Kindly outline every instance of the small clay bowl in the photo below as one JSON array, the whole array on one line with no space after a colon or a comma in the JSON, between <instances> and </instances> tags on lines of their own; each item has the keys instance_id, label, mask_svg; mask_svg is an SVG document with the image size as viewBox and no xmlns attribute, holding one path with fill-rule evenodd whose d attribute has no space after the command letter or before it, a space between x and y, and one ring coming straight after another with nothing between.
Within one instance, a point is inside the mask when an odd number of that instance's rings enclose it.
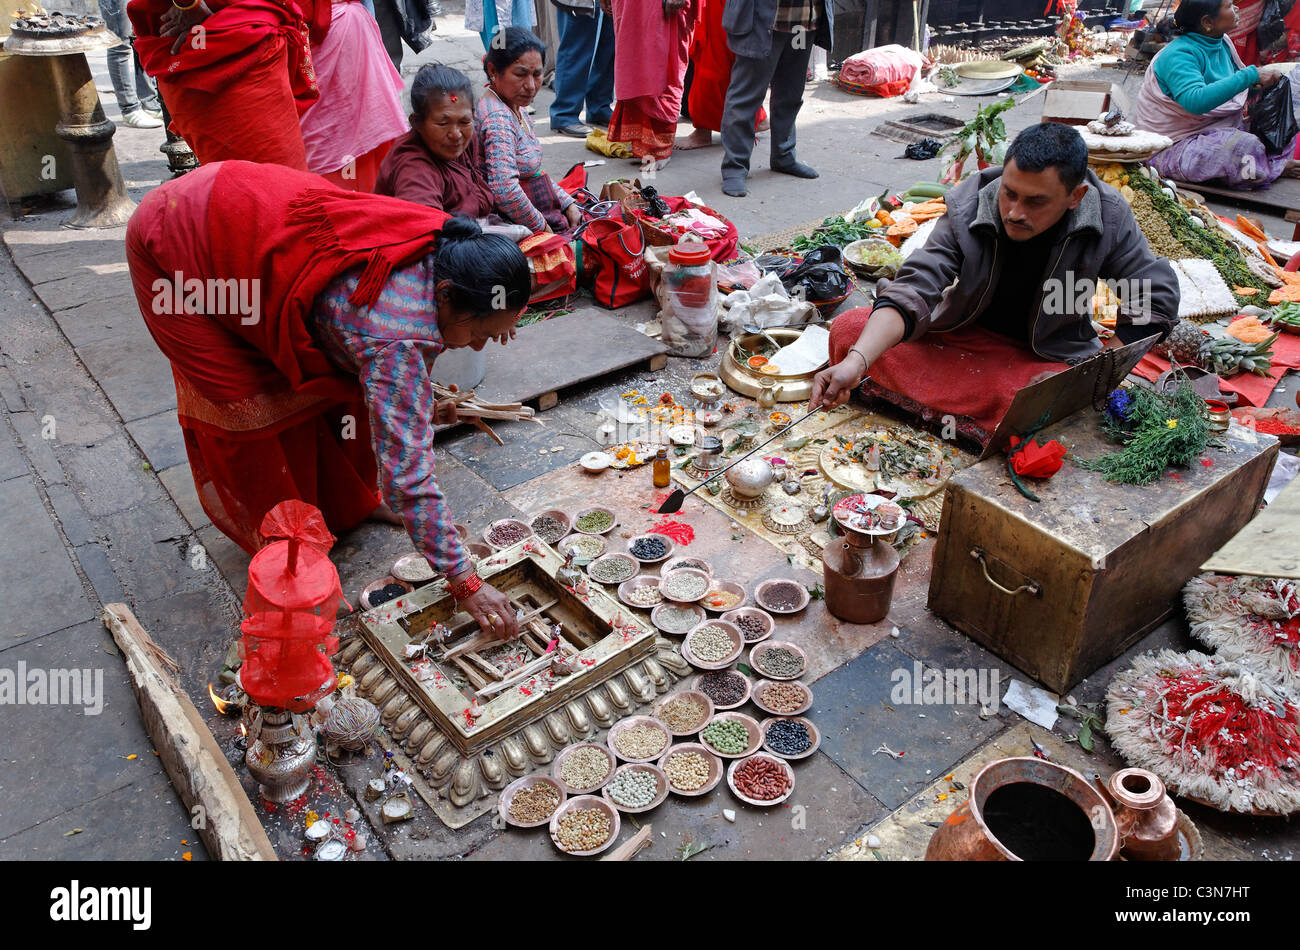
<instances>
[{"instance_id":1,"label":"small clay bowl","mask_svg":"<svg viewBox=\"0 0 1300 950\"><path fill-rule=\"evenodd\" d=\"M633 545L639 540L653 538L660 540L665 546L665 552L662 556L655 558L636 558L643 564L657 564L665 561L674 554L674 543L662 534L638 534L628 539L627 544L628 553L636 557L632 552Z\"/></svg>"},{"instance_id":2,"label":"small clay bowl","mask_svg":"<svg viewBox=\"0 0 1300 950\"><path fill-rule=\"evenodd\" d=\"M690 568L702 571L712 577L712 565L703 558L687 555L672 557L664 563L661 569L661 576L680 568Z\"/></svg>"},{"instance_id":3,"label":"small clay bowl","mask_svg":"<svg viewBox=\"0 0 1300 950\"><path fill-rule=\"evenodd\" d=\"M652 762L660 757L665 749L671 744L672 737L667 725L649 716L640 715L627 717L614 724L610 729L607 736L607 743L609 748L619 760L629 763L643 763ZM652 755L643 757L632 757L621 752L616 744L616 738L623 732L635 726L646 726L657 730L661 732L665 740L665 745Z\"/></svg>"},{"instance_id":4,"label":"small clay bowl","mask_svg":"<svg viewBox=\"0 0 1300 950\"><path fill-rule=\"evenodd\" d=\"M521 822L511 816L510 807L516 793L539 784L548 785L556 789L560 797L556 810L564 804L566 794L563 785L548 776L534 774L525 776L508 785L499 796L498 812L505 822L516 827L530 828L549 823L553 814L539 820L528 822Z\"/></svg>"},{"instance_id":5,"label":"small clay bowl","mask_svg":"<svg viewBox=\"0 0 1300 950\"><path fill-rule=\"evenodd\" d=\"M591 579L602 584L621 583L625 581L601 581L592 573L592 568L599 563L622 563L627 565L632 573L624 580L632 580L640 569L639 563L629 555L618 553L608 553L593 560L587 564L586 570Z\"/></svg>"},{"instance_id":6,"label":"small clay bowl","mask_svg":"<svg viewBox=\"0 0 1300 950\"><path fill-rule=\"evenodd\" d=\"M659 578L649 575L640 575L620 584L617 590L619 600L626 605L635 609L644 610L652 609L652 607L638 605L628 598L628 593L635 588L646 587L653 587L658 590Z\"/></svg>"},{"instance_id":7,"label":"small clay bowl","mask_svg":"<svg viewBox=\"0 0 1300 950\"><path fill-rule=\"evenodd\" d=\"M501 519L491 523L482 535L485 542L495 550L502 550L517 542L504 545L495 543L491 539L493 532L501 527L509 525L518 525L527 532L527 537L520 540L535 537L530 526L526 523L517 519Z\"/></svg>"},{"instance_id":8,"label":"small clay bowl","mask_svg":"<svg viewBox=\"0 0 1300 950\"><path fill-rule=\"evenodd\" d=\"M697 605L684 604L669 602L665 602L655 607L651 612L651 621L661 632L674 636L683 636L700 623L704 621L706 616L703 610ZM669 630L659 625L659 615L664 608L669 606L681 609L689 609L693 612L695 619L687 630Z\"/></svg>"},{"instance_id":9,"label":"small clay bowl","mask_svg":"<svg viewBox=\"0 0 1300 950\"><path fill-rule=\"evenodd\" d=\"M579 464L586 472L594 474L608 469L612 463L612 457L607 453L594 451L584 454L579 460Z\"/></svg>"},{"instance_id":10,"label":"small clay bowl","mask_svg":"<svg viewBox=\"0 0 1300 950\"><path fill-rule=\"evenodd\" d=\"M747 644L754 644L768 639L775 630L775 622L773 617L762 609L753 607L742 607L733 609L721 614L719 619L739 626L736 622L739 617L749 617L757 619L764 624L764 632L751 640L742 628L742 636Z\"/></svg>"},{"instance_id":11,"label":"small clay bowl","mask_svg":"<svg viewBox=\"0 0 1300 950\"><path fill-rule=\"evenodd\" d=\"M570 549L575 539L590 538L599 543L599 552L589 557L575 552L575 565L581 567L589 564L596 559L605 555L607 548L607 543L605 539L597 535L585 535L577 533L568 536L557 543L556 549L562 556L567 557Z\"/></svg>"},{"instance_id":12,"label":"small clay bowl","mask_svg":"<svg viewBox=\"0 0 1300 950\"><path fill-rule=\"evenodd\" d=\"M813 703L813 694L811 689L803 683L785 680L760 679L754 685L751 696L754 705L771 716L779 718L795 718L810 709ZM779 683L784 684L788 683L802 690L805 696L805 701L795 710L788 712L780 712L766 705L762 697L764 689Z\"/></svg>"},{"instance_id":13,"label":"small clay bowl","mask_svg":"<svg viewBox=\"0 0 1300 950\"><path fill-rule=\"evenodd\" d=\"M467 525L459 523L454 523L454 529L458 538L463 542L467 542L470 535L469 529Z\"/></svg>"},{"instance_id":14,"label":"small clay bowl","mask_svg":"<svg viewBox=\"0 0 1300 950\"><path fill-rule=\"evenodd\" d=\"M686 791L673 787L669 778L669 789L671 793L685 797L700 797L710 792L717 786L723 775L723 762L708 746L697 743L682 743L670 746L655 764L662 771L667 779L666 763L673 755L684 752L696 752L702 754L709 766L709 777L699 789Z\"/></svg>"},{"instance_id":15,"label":"small clay bowl","mask_svg":"<svg viewBox=\"0 0 1300 950\"><path fill-rule=\"evenodd\" d=\"M490 557L493 552L490 546L486 544L478 542L466 542L465 547L466 551L472 558L476 558L481 560Z\"/></svg>"},{"instance_id":16,"label":"small clay bowl","mask_svg":"<svg viewBox=\"0 0 1300 950\"><path fill-rule=\"evenodd\" d=\"M666 696L653 707L653 715L656 721L662 724L669 732L675 738L698 734L699 730L714 716L715 710L711 699L704 693L693 689L676 692ZM660 718L661 708L671 700L687 696L705 708L705 714L699 725L693 728L678 732L673 730L672 726Z\"/></svg>"},{"instance_id":17,"label":"small clay bowl","mask_svg":"<svg viewBox=\"0 0 1300 950\"><path fill-rule=\"evenodd\" d=\"M621 822L618 810L602 797L594 795L580 795L563 802L551 818L549 828L551 839L559 851L568 855L578 857L595 855L609 848L616 841L621 829ZM558 839L559 819L569 812L588 809L595 808L606 813L610 817L611 833L604 843L594 848L578 851L567 851L561 847Z\"/></svg>"},{"instance_id":18,"label":"small clay bowl","mask_svg":"<svg viewBox=\"0 0 1300 950\"><path fill-rule=\"evenodd\" d=\"M733 670L734 675L740 676L745 684L744 692L739 700L733 704L727 705L719 705L714 701L714 709L718 711L738 709L751 699L753 682L742 673ZM691 690L701 691L702 674L696 676L691 683Z\"/></svg>"},{"instance_id":19,"label":"small clay bowl","mask_svg":"<svg viewBox=\"0 0 1300 950\"><path fill-rule=\"evenodd\" d=\"M370 602L370 594L394 583L398 584L404 587L407 593L413 592L414 588L412 584L389 575L367 585L362 591L359 599L363 608L368 610L373 608ZM395 597L384 604L392 604L399 598Z\"/></svg>"},{"instance_id":20,"label":"small clay bowl","mask_svg":"<svg viewBox=\"0 0 1300 950\"><path fill-rule=\"evenodd\" d=\"M423 555L416 553L403 556L396 561L392 569L392 576L400 582L415 584L422 584L432 580L439 576Z\"/></svg>"},{"instance_id":21,"label":"small clay bowl","mask_svg":"<svg viewBox=\"0 0 1300 950\"><path fill-rule=\"evenodd\" d=\"M789 763L779 757L765 753L759 753L746 759L740 759L732 762L727 771L728 785L734 795L743 802L758 807L768 807L785 802L792 795L795 785L795 777L794 772ZM785 772L789 781L789 787L782 795L770 800L761 800L752 798L742 793L737 789L734 778L735 773L740 769L749 758L757 758L764 759L777 763Z\"/></svg>"},{"instance_id":22,"label":"small clay bowl","mask_svg":"<svg viewBox=\"0 0 1300 950\"><path fill-rule=\"evenodd\" d=\"M755 601L757 605L774 614L795 614L806 608L812 597L804 586L797 582L782 578L775 578L761 582L755 590ZM790 583L800 590L801 596L797 605L790 608L781 609L767 602L765 595L768 589L776 584Z\"/></svg>"},{"instance_id":23,"label":"small clay bowl","mask_svg":"<svg viewBox=\"0 0 1300 950\"><path fill-rule=\"evenodd\" d=\"M687 634L681 645L681 654L692 665L700 669L715 671L725 669L732 665L740 656L744 648L744 640L739 629L732 624L718 620L709 620L698 625ZM723 659L716 661L707 661L700 658L690 651L689 643L692 637L700 628L715 625L723 629L731 638L733 645L733 650Z\"/></svg>"},{"instance_id":24,"label":"small clay bowl","mask_svg":"<svg viewBox=\"0 0 1300 950\"><path fill-rule=\"evenodd\" d=\"M530 518L529 527L532 528L532 522L544 516L548 516L563 524L563 529L559 535L552 540L548 541L533 531L534 535L548 544L555 544L569 534L572 528L570 517L563 511L556 509L546 509L535 514Z\"/></svg>"},{"instance_id":25,"label":"small clay bowl","mask_svg":"<svg viewBox=\"0 0 1300 950\"><path fill-rule=\"evenodd\" d=\"M603 787L610 779L617 764L614 754L606 746L592 742L584 742L570 745L559 752L554 761L552 769L552 777L569 795L583 795L593 793ZM594 748L603 753L608 759L610 768L604 779L597 784L587 788L578 789L568 785L561 776L562 763L574 752L583 748Z\"/></svg>"},{"instance_id":26,"label":"small clay bowl","mask_svg":"<svg viewBox=\"0 0 1300 950\"><path fill-rule=\"evenodd\" d=\"M807 671L807 655L802 649L791 642L768 640L757 645L751 650L749 665L757 673L771 680L784 681L796 680ZM761 664L761 658L765 652L778 647L785 648L802 660L802 667L798 673L791 675L777 675L764 669Z\"/></svg>"},{"instance_id":27,"label":"small clay bowl","mask_svg":"<svg viewBox=\"0 0 1300 950\"><path fill-rule=\"evenodd\" d=\"M745 714L733 711L725 711L717 714L701 728L699 741L721 758L730 759L742 758L754 754L762 746L763 738L763 733L756 719ZM745 727L749 740L743 752L731 754L722 752L714 748L703 739L703 731L712 721L729 720L738 722Z\"/></svg>"},{"instance_id":28,"label":"small clay bowl","mask_svg":"<svg viewBox=\"0 0 1300 950\"><path fill-rule=\"evenodd\" d=\"M744 587L733 582L721 581L714 579L710 589L700 601L700 605L707 611L716 614L737 610L745 604L747 597ZM708 595L720 591L736 595L741 599L727 606L710 605Z\"/></svg>"},{"instance_id":29,"label":"small clay bowl","mask_svg":"<svg viewBox=\"0 0 1300 950\"><path fill-rule=\"evenodd\" d=\"M680 604L697 603L710 589L710 576L703 571L687 568L680 568L675 571L661 572L660 589L666 600ZM671 597L666 590L666 583L670 576L680 575L696 577L704 582L704 589L698 596L685 598Z\"/></svg>"},{"instance_id":30,"label":"small clay bowl","mask_svg":"<svg viewBox=\"0 0 1300 950\"><path fill-rule=\"evenodd\" d=\"M613 528L617 526L617 517L614 511L605 507L593 506L581 510L574 515L572 521L574 527L573 530L578 533L602 535L608 534ZM612 520L610 526L602 531L596 532L583 531L576 525L584 515L594 512L603 512L609 515Z\"/></svg>"},{"instance_id":31,"label":"small clay bowl","mask_svg":"<svg viewBox=\"0 0 1300 950\"><path fill-rule=\"evenodd\" d=\"M821 740L820 732L810 720L804 717L789 715L784 716L775 716L764 719L759 725L762 733L764 750L779 758L791 761L804 759L812 755L819 748ZM812 743L808 749L801 753L790 755L786 755L775 751L767 742L767 731L770 725L782 719L787 719L793 722L801 723L807 730Z\"/></svg>"},{"instance_id":32,"label":"small clay bowl","mask_svg":"<svg viewBox=\"0 0 1300 950\"><path fill-rule=\"evenodd\" d=\"M638 814L652 810L662 804L667 797L669 789L669 783L666 775L655 765L649 762L627 764L619 767L611 778L611 782L621 773L628 771L636 771L647 772L654 776L656 781L656 796L649 804L639 807L629 807L618 804L610 795L608 785L601 790L602 797L621 813Z\"/></svg>"}]
</instances>

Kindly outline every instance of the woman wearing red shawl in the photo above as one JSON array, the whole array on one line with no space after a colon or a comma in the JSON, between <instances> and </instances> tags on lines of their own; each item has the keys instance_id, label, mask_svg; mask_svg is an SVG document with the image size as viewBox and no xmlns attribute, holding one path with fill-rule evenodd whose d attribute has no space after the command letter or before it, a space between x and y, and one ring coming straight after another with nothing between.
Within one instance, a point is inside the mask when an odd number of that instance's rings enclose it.
<instances>
[{"instance_id":1,"label":"woman wearing red shawl","mask_svg":"<svg viewBox=\"0 0 1300 950\"><path fill-rule=\"evenodd\" d=\"M259 547L258 528L267 511L286 499L300 499L320 509L331 532L339 535L371 516L402 521L417 549L484 629L511 636L517 624L504 596L476 577L434 476L433 424L455 421L454 406L435 403L428 368L443 349L467 346L480 350L491 339L509 337L528 297L527 263L512 241L484 233L471 221L391 198L339 190L317 176L272 165L233 161L208 165L149 192L127 226L127 258L140 310L159 348L171 360L187 454L201 506L220 530L251 553Z\"/></svg>"},{"instance_id":2,"label":"woman wearing red shawl","mask_svg":"<svg viewBox=\"0 0 1300 950\"><path fill-rule=\"evenodd\" d=\"M697 0L699 5L690 42L689 57L693 67L690 89L687 95L689 116L694 129L691 135L677 141L676 148L684 151L713 145L712 132L720 131L724 105L735 55L730 50L722 23L724 0ZM756 129L761 132L767 128L767 113L760 105L756 118Z\"/></svg>"},{"instance_id":3,"label":"woman wearing red shawl","mask_svg":"<svg viewBox=\"0 0 1300 950\"><path fill-rule=\"evenodd\" d=\"M616 50L615 65L615 93L617 101L608 134L610 142L624 142L638 158L655 160L661 168L671 157L680 110L691 29L698 0L662 0L661 4L646 0L614 0L613 11Z\"/></svg>"},{"instance_id":4,"label":"woman wearing red shawl","mask_svg":"<svg viewBox=\"0 0 1300 950\"><path fill-rule=\"evenodd\" d=\"M129 0L128 13L136 32L135 46L145 71L155 78L172 119L172 128L186 140L202 164L238 158L308 170L299 117L318 96L308 42L321 43L329 30L331 4L326 0L193 0L188 7L165 0Z\"/></svg>"}]
</instances>

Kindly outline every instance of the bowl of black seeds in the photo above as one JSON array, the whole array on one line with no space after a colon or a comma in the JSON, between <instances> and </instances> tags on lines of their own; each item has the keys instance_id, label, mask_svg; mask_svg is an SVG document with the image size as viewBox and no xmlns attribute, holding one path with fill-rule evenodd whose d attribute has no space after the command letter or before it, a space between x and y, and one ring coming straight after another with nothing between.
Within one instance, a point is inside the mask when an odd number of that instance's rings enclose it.
<instances>
[{"instance_id":1,"label":"bowl of black seeds","mask_svg":"<svg viewBox=\"0 0 1300 950\"><path fill-rule=\"evenodd\" d=\"M606 534L616 525L616 514L610 509L596 506L584 509L578 512L573 519L573 529L579 533L588 534Z\"/></svg>"},{"instance_id":2,"label":"bowl of black seeds","mask_svg":"<svg viewBox=\"0 0 1300 950\"><path fill-rule=\"evenodd\" d=\"M758 608L746 607L731 610L721 614L720 619L736 626L741 632L746 644L752 644L768 639L775 630L775 620L771 615Z\"/></svg>"},{"instance_id":3,"label":"bowl of black seeds","mask_svg":"<svg viewBox=\"0 0 1300 950\"><path fill-rule=\"evenodd\" d=\"M730 710L743 705L750 697L752 685L749 679L733 669L705 673L694 678L690 689L706 694L714 705L714 710Z\"/></svg>"},{"instance_id":4,"label":"bowl of black seeds","mask_svg":"<svg viewBox=\"0 0 1300 950\"><path fill-rule=\"evenodd\" d=\"M618 553L610 553L598 558L590 563L586 569L589 576L594 580L603 584L619 584L636 576L640 568L638 562L629 555Z\"/></svg>"},{"instance_id":5,"label":"bowl of black seeds","mask_svg":"<svg viewBox=\"0 0 1300 950\"><path fill-rule=\"evenodd\" d=\"M539 513L531 519L530 526L533 533L545 543L553 545L570 532L570 520L568 515L557 509L549 509Z\"/></svg>"},{"instance_id":6,"label":"bowl of black seeds","mask_svg":"<svg viewBox=\"0 0 1300 950\"><path fill-rule=\"evenodd\" d=\"M794 581L785 579L770 579L759 584L755 591L755 599L760 606L773 613L782 614L794 614L804 609L810 601L811 597L807 589L802 585Z\"/></svg>"},{"instance_id":7,"label":"bowl of black seeds","mask_svg":"<svg viewBox=\"0 0 1300 950\"><path fill-rule=\"evenodd\" d=\"M803 650L790 642L768 640L754 647L750 655L750 667L773 680L794 680L804 674L807 664L807 657Z\"/></svg>"},{"instance_id":8,"label":"bowl of black seeds","mask_svg":"<svg viewBox=\"0 0 1300 950\"><path fill-rule=\"evenodd\" d=\"M399 580L389 575L371 583L362 590L359 600L364 609L372 609L411 592L415 589L412 584Z\"/></svg>"},{"instance_id":9,"label":"bowl of black seeds","mask_svg":"<svg viewBox=\"0 0 1300 950\"><path fill-rule=\"evenodd\" d=\"M679 568L687 568L701 571L711 576L713 572L711 565L708 561L702 558L691 556L677 556L664 563L661 574L665 575Z\"/></svg>"},{"instance_id":10,"label":"bowl of black seeds","mask_svg":"<svg viewBox=\"0 0 1300 950\"><path fill-rule=\"evenodd\" d=\"M498 550L509 547L533 536L533 532L529 525L516 519L501 519L492 523L483 533L484 540L492 547Z\"/></svg>"},{"instance_id":11,"label":"bowl of black seeds","mask_svg":"<svg viewBox=\"0 0 1300 950\"><path fill-rule=\"evenodd\" d=\"M674 546L671 541L662 535L650 533L633 536L628 541L628 552L635 558L643 564L657 563L665 560L672 555Z\"/></svg>"},{"instance_id":12,"label":"bowl of black seeds","mask_svg":"<svg viewBox=\"0 0 1300 950\"><path fill-rule=\"evenodd\" d=\"M791 760L803 759L813 754L819 748L821 739L819 731L809 719L802 717L773 717L761 721L760 726L763 736L763 749L784 759Z\"/></svg>"}]
</instances>

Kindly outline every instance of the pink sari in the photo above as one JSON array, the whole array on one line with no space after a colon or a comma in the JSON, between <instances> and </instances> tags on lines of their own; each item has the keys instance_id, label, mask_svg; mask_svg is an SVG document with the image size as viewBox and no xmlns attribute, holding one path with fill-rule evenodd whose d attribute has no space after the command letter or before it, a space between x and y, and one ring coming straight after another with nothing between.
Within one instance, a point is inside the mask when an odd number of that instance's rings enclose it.
<instances>
[{"instance_id":1,"label":"pink sari","mask_svg":"<svg viewBox=\"0 0 1300 950\"><path fill-rule=\"evenodd\" d=\"M645 1L613 4L616 48L637 50L637 54L615 58L615 94L617 101L609 132L609 141L626 142L637 157L663 159L671 156L683 92L691 29L695 15L695 4L691 2L671 16L665 18L661 4Z\"/></svg>"}]
</instances>

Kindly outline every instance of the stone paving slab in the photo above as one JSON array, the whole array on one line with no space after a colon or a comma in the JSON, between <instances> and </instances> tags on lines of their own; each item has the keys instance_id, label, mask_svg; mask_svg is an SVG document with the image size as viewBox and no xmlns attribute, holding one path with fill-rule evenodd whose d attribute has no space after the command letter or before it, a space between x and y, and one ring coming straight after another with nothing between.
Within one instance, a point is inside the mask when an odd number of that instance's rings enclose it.
<instances>
[{"instance_id":1,"label":"stone paving slab","mask_svg":"<svg viewBox=\"0 0 1300 950\"><path fill-rule=\"evenodd\" d=\"M149 341L147 345L138 340L109 339L79 347L78 355L103 389L123 420L129 422L176 408L176 398L172 380L170 361Z\"/></svg>"},{"instance_id":2,"label":"stone paving slab","mask_svg":"<svg viewBox=\"0 0 1300 950\"><path fill-rule=\"evenodd\" d=\"M54 311L53 316L59 327L75 347L110 339L132 338L143 343L149 336L148 330L140 314L135 296L128 287L123 291L79 305Z\"/></svg>"},{"instance_id":3,"label":"stone paving slab","mask_svg":"<svg viewBox=\"0 0 1300 950\"><path fill-rule=\"evenodd\" d=\"M160 472L187 462L187 458L183 433L178 422L175 410L170 409L155 415L127 423L126 428L155 471Z\"/></svg>"},{"instance_id":4,"label":"stone paving slab","mask_svg":"<svg viewBox=\"0 0 1300 950\"><path fill-rule=\"evenodd\" d=\"M196 529L212 523L202 508L189 464L185 462L171 467L159 473L159 479L187 522Z\"/></svg>"},{"instance_id":5,"label":"stone paving slab","mask_svg":"<svg viewBox=\"0 0 1300 950\"><path fill-rule=\"evenodd\" d=\"M30 476L0 481L0 536L11 542L0 547L0 602L5 605L6 616L0 640L0 656L21 644L95 617L96 611L88 598Z\"/></svg>"},{"instance_id":6,"label":"stone paving slab","mask_svg":"<svg viewBox=\"0 0 1300 950\"><path fill-rule=\"evenodd\" d=\"M1002 730L1007 724L997 716L981 721L977 702L963 705L918 705L899 703L891 693L901 680L894 675L899 670L912 682L920 664L885 641L815 683L814 707L807 714L823 733L821 750L883 803L894 809ZM874 752L882 743L905 755L900 759Z\"/></svg>"},{"instance_id":7,"label":"stone paving slab","mask_svg":"<svg viewBox=\"0 0 1300 950\"><path fill-rule=\"evenodd\" d=\"M112 297L119 297L133 292L129 274L123 260L121 270L106 275L89 278L83 275L75 275L35 284L34 290L46 308L53 312L94 302Z\"/></svg>"},{"instance_id":8,"label":"stone paving slab","mask_svg":"<svg viewBox=\"0 0 1300 950\"><path fill-rule=\"evenodd\" d=\"M88 446L75 446L66 452L71 485L88 514L95 518L164 500L165 494L153 479L145 476L140 458L123 434L116 434L102 442Z\"/></svg>"},{"instance_id":9,"label":"stone paving slab","mask_svg":"<svg viewBox=\"0 0 1300 950\"><path fill-rule=\"evenodd\" d=\"M69 240L67 236L73 229L54 228L43 231L12 232L14 236L6 240L15 260L30 282L37 285L73 277L103 277L108 275L127 273L124 241L126 227L101 230L81 231L78 240Z\"/></svg>"},{"instance_id":10,"label":"stone paving slab","mask_svg":"<svg viewBox=\"0 0 1300 950\"><path fill-rule=\"evenodd\" d=\"M0 426L0 482L29 474L29 470L25 459L10 431L8 426Z\"/></svg>"}]
</instances>

